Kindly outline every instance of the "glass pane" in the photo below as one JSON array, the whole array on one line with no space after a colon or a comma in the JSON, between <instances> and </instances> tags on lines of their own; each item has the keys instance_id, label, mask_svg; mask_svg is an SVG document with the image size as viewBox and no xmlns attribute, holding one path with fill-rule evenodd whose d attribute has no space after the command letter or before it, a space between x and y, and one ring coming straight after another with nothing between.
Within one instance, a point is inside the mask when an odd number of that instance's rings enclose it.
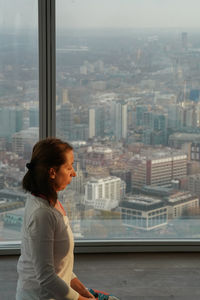
<instances>
[{"instance_id":1,"label":"glass pane","mask_svg":"<svg viewBox=\"0 0 200 300\"><path fill-rule=\"evenodd\" d=\"M57 102L56 115L57 136L73 144L75 151L77 174L72 183L60 196L70 218L75 237L79 239L180 239L199 239L200 235L199 213L200 177L200 37L199 5L196 0L186 1L170 1L88 0L65 1L59 0L57 4ZM176 13L181 10L181 14Z\"/></svg>"},{"instance_id":2,"label":"glass pane","mask_svg":"<svg viewBox=\"0 0 200 300\"><path fill-rule=\"evenodd\" d=\"M12 0L0 0L0 242L4 242L20 240L20 232L23 216L26 195L22 192L21 183L25 170L25 164L30 158L33 144L38 140L39 132L39 126L38 122L39 118L38 109L38 62L37 5L37 1Z\"/></svg>"}]
</instances>

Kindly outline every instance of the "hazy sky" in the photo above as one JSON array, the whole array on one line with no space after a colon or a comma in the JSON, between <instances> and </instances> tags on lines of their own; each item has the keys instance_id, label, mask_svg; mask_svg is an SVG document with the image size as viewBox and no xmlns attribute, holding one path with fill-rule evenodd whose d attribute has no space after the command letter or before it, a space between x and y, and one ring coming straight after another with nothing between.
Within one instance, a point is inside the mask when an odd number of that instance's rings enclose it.
<instances>
[{"instance_id":1,"label":"hazy sky","mask_svg":"<svg viewBox=\"0 0 200 300\"><path fill-rule=\"evenodd\" d=\"M111 27L115 28L120 27L142 28L147 27L181 27L185 28L194 27L200 28L200 0L56 0L57 14L57 27L84 28ZM0 28L9 27L17 28L26 27L28 28L37 26L37 0L0 0Z\"/></svg>"},{"instance_id":2,"label":"hazy sky","mask_svg":"<svg viewBox=\"0 0 200 300\"><path fill-rule=\"evenodd\" d=\"M200 27L200 0L57 0L57 10L59 17L58 21L58 26L83 27L143 27Z\"/></svg>"}]
</instances>

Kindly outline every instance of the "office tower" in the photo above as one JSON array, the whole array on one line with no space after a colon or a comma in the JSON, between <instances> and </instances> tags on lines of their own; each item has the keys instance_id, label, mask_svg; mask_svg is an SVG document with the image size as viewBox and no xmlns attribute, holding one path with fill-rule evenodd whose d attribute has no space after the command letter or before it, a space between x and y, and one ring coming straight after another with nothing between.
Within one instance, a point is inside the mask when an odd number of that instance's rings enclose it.
<instances>
[{"instance_id":1,"label":"office tower","mask_svg":"<svg viewBox=\"0 0 200 300\"><path fill-rule=\"evenodd\" d=\"M153 112L151 111L145 111L143 115L143 124L145 128L149 129L153 127Z\"/></svg>"},{"instance_id":2,"label":"office tower","mask_svg":"<svg viewBox=\"0 0 200 300\"><path fill-rule=\"evenodd\" d=\"M167 119L165 115L161 114L154 114L153 117L153 126L152 141L152 145L166 145L167 143Z\"/></svg>"},{"instance_id":3,"label":"office tower","mask_svg":"<svg viewBox=\"0 0 200 300\"><path fill-rule=\"evenodd\" d=\"M153 130L157 131L161 131L166 132L167 123L166 118L166 116L162 114L154 114L153 117Z\"/></svg>"},{"instance_id":4,"label":"office tower","mask_svg":"<svg viewBox=\"0 0 200 300\"><path fill-rule=\"evenodd\" d=\"M127 130L128 132L127 125L127 104L126 104L123 102L114 102L112 105L112 118L113 128L113 132L117 141L121 140L122 139L126 139L127 137Z\"/></svg>"},{"instance_id":5,"label":"office tower","mask_svg":"<svg viewBox=\"0 0 200 300\"><path fill-rule=\"evenodd\" d=\"M184 123L185 127L197 127L197 115L195 109L195 107L187 107L189 108L185 109L185 112L184 117L185 117L184 121L185 121Z\"/></svg>"},{"instance_id":6,"label":"office tower","mask_svg":"<svg viewBox=\"0 0 200 300\"><path fill-rule=\"evenodd\" d=\"M73 141L87 141L89 136L89 132L88 125L84 124L75 124L73 127Z\"/></svg>"},{"instance_id":7,"label":"office tower","mask_svg":"<svg viewBox=\"0 0 200 300\"><path fill-rule=\"evenodd\" d=\"M34 127L23 130L22 130L12 135L12 151L22 156L24 156L24 158L28 158L25 156L29 156L30 157L32 147L38 140L39 136L39 132L38 128Z\"/></svg>"},{"instance_id":8,"label":"office tower","mask_svg":"<svg viewBox=\"0 0 200 300\"><path fill-rule=\"evenodd\" d=\"M126 193L130 193L132 190L131 173L131 171L130 170L120 169L113 169L110 171L110 175L118 177L126 183Z\"/></svg>"},{"instance_id":9,"label":"office tower","mask_svg":"<svg viewBox=\"0 0 200 300\"><path fill-rule=\"evenodd\" d=\"M144 144L159 145L166 145L167 143L167 118L165 115L151 112L145 112L143 116L144 118L144 126L145 130L143 132L142 140Z\"/></svg>"},{"instance_id":10,"label":"office tower","mask_svg":"<svg viewBox=\"0 0 200 300\"><path fill-rule=\"evenodd\" d=\"M136 125L139 126L143 126L144 124L144 113L148 111L148 107L146 106L141 105L137 105L136 108Z\"/></svg>"},{"instance_id":11,"label":"office tower","mask_svg":"<svg viewBox=\"0 0 200 300\"><path fill-rule=\"evenodd\" d=\"M168 128L174 129L178 128L178 105L176 104L170 104L168 107Z\"/></svg>"},{"instance_id":12,"label":"office tower","mask_svg":"<svg viewBox=\"0 0 200 300\"><path fill-rule=\"evenodd\" d=\"M132 184L133 188L137 189L141 189L145 185L149 185L168 186L171 184L171 180L183 177L187 175L187 156L181 152L173 151L156 151L158 152L152 150L151 152L135 158L135 162L133 161L134 168L132 172Z\"/></svg>"},{"instance_id":13,"label":"office tower","mask_svg":"<svg viewBox=\"0 0 200 300\"><path fill-rule=\"evenodd\" d=\"M96 134L95 128L96 130L95 125L95 120L96 122L95 117L95 108L91 108L90 110L89 108L89 138L91 138L95 137L95 132Z\"/></svg>"},{"instance_id":14,"label":"office tower","mask_svg":"<svg viewBox=\"0 0 200 300\"><path fill-rule=\"evenodd\" d=\"M56 126L57 124L57 134L61 139L72 141L73 139L73 108L71 104L70 103L66 103L57 108L56 114L57 120Z\"/></svg>"},{"instance_id":15,"label":"office tower","mask_svg":"<svg viewBox=\"0 0 200 300\"><path fill-rule=\"evenodd\" d=\"M199 134L191 133L174 133L169 136L168 143L170 147L179 149L184 145L182 144L191 143L200 143L200 136Z\"/></svg>"},{"instance_id":16,"label":"office tower","mask_svg":"<svg viewBox=\"0 0 200 300\"><path fill-rule=\"evenodd\" d=\"M105 112L103 107L94 107L89 109L89 138L98 137L104 137L105 119Z\"/></svg>"},{"instance_id":17,"label":"office tower","mask_svg":"<svg viewBox=\"0 0 200 300\"><path fill-rule=\"evenodd\" d=\"M117 177L113 176L109 176L111 177L99 178L101 179L95 179L95 178L88 181L85 187L85 204L93 207L97 209L108 210L114 209L118 206L121 199L121 179Z\"/></svg>"},{"instance_id":18,"label":"office tower","mask_svg":"<svg viewBox=\"0 0 200 300\"><path fill-rule=\"evenodd\" d=\"M188 176L188 188L187 188L191 193L196 194L199 198L200 196L200 174L196 174Z\"/></svg>"},{"instance_id":19,"label":"office tower","mask_svg":"<svg viewBox=\"0 0 200 300\"><path fill-rule=\"evenodd\" d=\"M38 107L31 107L29 110L29 127L39 127L39 111Z\"/></svg>"},{"instance_id":20,"label":"office tower","mask_svg":"<svg viewBox=\"0 0 200 300\"><path fill-rule=\"evenodd\" d=\"M125 103L124 106L123 104L121 108L122 112L122 126L121 124L122 128L122 138L125 139L127 138L127 106Z\"/></svg>"},{"instance_id":21,"label":"office tower","mask_svg":"<svg viewBox=\"0 0 200 300\"><path fill-rule=\"evenodd\" d=\"M153 133L152 129L145 129L143 132L142 138L142 142L147 145L151 145L152 143L152 135Z\"/></svg>"},{"instance_id":22,"label":"office tower","mask_svg":"<svg viewBox=\"0 0 200 300\"><path fill-rule=\"evenodd\" d=\"M191 160L198 161L200 161L200 143L192 143L191 146Z\"/></svg>"},{"instance_id":23,"label":"office tower","mask_svg":"<svg viewBox=\"0 0 200 300\"><path fill-rule=\"evenodd\" d=\"M23 127L23 111L21 108L11 107L4 107L0 108L0 137L10 139L14 133L19 132Z\"/></svg>"}]
</instances>

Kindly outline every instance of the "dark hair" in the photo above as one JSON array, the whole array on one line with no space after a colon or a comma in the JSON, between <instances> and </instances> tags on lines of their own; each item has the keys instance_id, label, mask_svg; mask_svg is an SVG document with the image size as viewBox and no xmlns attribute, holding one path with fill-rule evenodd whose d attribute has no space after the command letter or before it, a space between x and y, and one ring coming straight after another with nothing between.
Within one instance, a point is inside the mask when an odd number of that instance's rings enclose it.
<instances>
[{"instance_id":1,"label":"dark hair","mask_svg":"<svg viewBox=\"0 0 200 300\"><path fill-rule=\"evenodd\" d=\"M22 184L24 190L32 193L37 196L41 194L45 196L50 204L50 199L53 205L57 204L56 203L57 197L57 193L54 186L53 179L51 179L49 175L49 170L53 167L57 171L59 170L60 166L66 162L66 158L65 153L73 150L73 147L66 142L56 138L49 138L42 140L35 144L33 148L32 155L30 163L27 163L26 166L28 170L23 179Z\"/></svg>"}]
</instances>

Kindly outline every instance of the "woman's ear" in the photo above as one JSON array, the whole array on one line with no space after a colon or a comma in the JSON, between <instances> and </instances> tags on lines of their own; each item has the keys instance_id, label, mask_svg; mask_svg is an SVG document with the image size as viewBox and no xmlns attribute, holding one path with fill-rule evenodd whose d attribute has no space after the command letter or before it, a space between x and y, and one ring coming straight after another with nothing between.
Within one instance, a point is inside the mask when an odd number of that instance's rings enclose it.
<instances>
[{"instance_id":1,"label":"woman's ear","mask_svg":"<svg viewBox=\"0 0 200 300\"><path fill-rule=\"evenodd\" d=\"M56 176L56 172L54 168L50 168L49 171L49 175L51 179L55 179Z\"/></svg>"}]
</instances>

